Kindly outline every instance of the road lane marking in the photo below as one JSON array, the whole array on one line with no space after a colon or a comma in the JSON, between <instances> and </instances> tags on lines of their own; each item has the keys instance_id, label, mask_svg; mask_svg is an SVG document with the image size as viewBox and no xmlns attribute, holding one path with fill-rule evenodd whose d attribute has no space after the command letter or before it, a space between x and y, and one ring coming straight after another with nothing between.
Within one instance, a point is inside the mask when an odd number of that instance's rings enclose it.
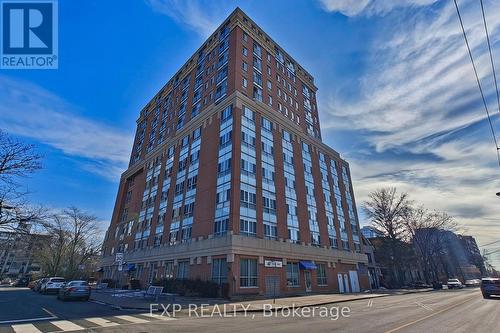
<instances>
[{"instance_id":1,"label":"road lane marking","mask_svg":"<svg viewBox=\"0 0 500 333\"><path fill-rule=\"evenodd\" d=\"M56 318L58 317L53 313L45 308L42 307L41 309L50 315Z\"/></svg>"},{"instance_id":2,"label":"road lane marking","mask_svg":"<svg viewBox=\"0 0 500 333\"><path fill-rule=\"evenodd\" d=\"M150 321L143 319L127 315L121 315L119 316L114 316L119 319L120 319L134 323L147 323Z\"/></svg>"},{"instance_id":3,"label":"road lane marking","mask_svg":"<svg viewBox=\"0 0 500 333\"><path fill-rule=\"evenodd\" d=\"M102 327L108 327L121 325L103 318L98 317L94 317L92 318L84 318L84 320L88 321L94 324L98 325Z\"/></svg>"},{"instance_id":4,"label":"road lane marking","mask_svg":"<svg viewBox=\"0 0 500 333\"><path fill-rule=\"evenodd\" d=\"M415 304L427 310L432 311L433 309L431 307L420 302L415 302Z\"/></svg>"},{"instance_id":5,"label":"road lane marking","mask_svg":"<svg viewBox=\"0 0 500 333\"><path fill-rule=\"evenodd\" d=\"M144 314L138 314L140 315L152 318L154 318L167 321L168 320L176 320L177 318L165 316L158 314L146 313L142 313Z\"/></svg>"},{"instance_id":6,"label":"road lane marking","mask_svg":"<svg viewBox=\"0 0 500 333\"><path fill-rule=\"evenodd\" d=\"M0 321L0 324L10 324L26 322L39 321L49 320L53 319L57 319L59 317L53 316L51 317L42 317L25 319L13 320L4 321Z\"/></svg>"},{"instance_id":7,"label":"road lane marking","mask_svg":"<svg viewBox=\"0 0 500 333\"><path fill-rule=\"evenodd\" d=\"M22 324L18 325L13 325L11 326L15 333L41 333L43 332L39 330L32 324Z\"/></svg>"},{"instance_id":8,"label":"road lane marking","mask_svg":"<svg viewBox=\"0 0 500 333\"><path fill-rule=\"evenodd\" d=\"M440 310L429 315L425 316L413 321L400 326L384 332L385 333L392 333L400 330L407 327L415 324L432 317L436 315L444 312L463 304L475 298L477 298L477 295L473 295L475 296L470 297L463 301L459 303L454 304L450 306Z\"/></svg>"},{"instance_id":9,"label":"road lane marking","mask_svg":"<svg viewBox=\"0 0 500 333\"><path fill-rule=\"evenodd\" d=\"M56 326L62 330L63 331L69 331L80 330L84 330L85 328L76 324L73 323L73 322L65 320L61 320L57 321L51 321L50 323Z\"/></svg>"}]
</instances>

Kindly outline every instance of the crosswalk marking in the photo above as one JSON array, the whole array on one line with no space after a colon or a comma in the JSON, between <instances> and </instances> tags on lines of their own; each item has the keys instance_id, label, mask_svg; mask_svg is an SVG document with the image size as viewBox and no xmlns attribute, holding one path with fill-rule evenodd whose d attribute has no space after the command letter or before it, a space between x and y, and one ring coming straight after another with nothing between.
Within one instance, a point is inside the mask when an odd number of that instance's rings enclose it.
<instances>
[{"instance_id":1,"label":"crosswalk marking","mask_svg":"<svg viewBox=\"0 0 500 333\"><path fill-rule=\"evenodd\" d=\"M21 324L17 325L12 325L12 329L17 333L41 333L43 332L39 330L32 324Z\"/></svg>"},{"instance_id":2,"label":"crosswalk marking","mask_svg":"<svg viewBox=\"0 0 500 333\"><path fill-rule=\"evenodd\" d=\"M144 319L139 318L127 315L122 315L118 316L114 316L119 319L120 319L134 323L147 323L148 321Z\"/></svg>"},{"instance_id":3,"label":"crosswalk marking","mask_svg":"<svg viewBox=\"0 0 500 333\"><path fill-rule=\"evenodd\" d=\"M56 326L62 330L63 331L70 331L81 330L86 329L83 327L78 325L73 323L73 322L65 320L61 320L57 321L51 321L50 323Z\"/></svg>"},{"instance_id":4,"label":"crosswalk marking","mask_svg":"<svg viewBox=\"0 0 500 333\"><path fill-rule=\"evenodd\" d=\"M116 326L120 324L98 317L95 317L93 318L85 318L85 320L102 327L107 327Z\"/></svg>"},{"instance_id":5,"label":"crosswalk marking","mask_svg":"<svg viewBox=\"0 0 500 333\"><path fill-rule=\"evenodd\" d=\"M89 322L89 323L83 325L88 326L90 322L96 327L112 327L122 325L125 323L114 322L113 318L127 322L124 324L131 324L146 323L157 320L161 320L165 321L176 320L177 318L148 313L139 313L141 314L127 315L121 315L104 318L100 317L80 318L79 319ZM40 333L63 332L82 330L87 329L69 320L57 320L53 321L40 322L33 324L22 324L12 325L11 327L15 333ZM48 325L51 327L46 327Z\"/></svg>"}]
</instances>

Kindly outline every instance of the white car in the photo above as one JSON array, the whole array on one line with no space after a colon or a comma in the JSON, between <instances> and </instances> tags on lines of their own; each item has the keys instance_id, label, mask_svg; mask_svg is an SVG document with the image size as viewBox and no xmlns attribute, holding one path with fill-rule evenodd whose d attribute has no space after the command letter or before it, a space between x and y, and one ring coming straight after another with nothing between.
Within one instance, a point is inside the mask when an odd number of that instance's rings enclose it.
<instances>
[{"instance_id":1,"label":"white car","mask_svg":"<svg viewBox=\"0 0 500 333\"><path fill-rule=\"evenodd\" d=\"M447 283L448 287L448 289L462 289L464 287L460 280L456 279L448 279Z\"/></svg>"},{"instance_id":2,"label":"white car","mask_svg":"<svg viewBox=\"0 0 500 333\"><path fill-rule=\"evenodd\" d=\"M47 281L43 283L40 289L40 292L44 294L51 293L58 293L59 289L64 286L65 280L65 279L61 277L52 277L47 280Z\"/></svg>"}]
</instances>

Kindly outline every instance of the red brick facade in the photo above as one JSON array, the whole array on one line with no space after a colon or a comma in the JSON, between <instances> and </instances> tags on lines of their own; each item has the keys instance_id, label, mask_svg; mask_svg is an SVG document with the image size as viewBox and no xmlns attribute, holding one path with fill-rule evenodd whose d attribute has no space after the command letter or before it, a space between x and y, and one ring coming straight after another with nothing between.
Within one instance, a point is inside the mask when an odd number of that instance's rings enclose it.
<instances>
[{"instance_id":1,"label":"red brick facade","mask_svg":"<svg viewBox=\"0 0 500 333\"><path fill-rule=\"evenodd\" d=\"M367 260L359 240L359 228L348 164L338 153L322 143L315 97L316 89L312 77L304 70L238 8L205 43L142 111L140 115L129 167L122 175L111 223L106 236L102 264L106 277L122 280L134 275L146 283L155 278L168 277L212 279L219 278L228 283L231 295L246 294L270 295L278 290L280 295L310 292L337 292L368 288ZM134 272L117 271L116 253L123 253L125 262L135 266ZM266 267L266 260L281 262L282 267Z\"/></svg>"}]
</instances>

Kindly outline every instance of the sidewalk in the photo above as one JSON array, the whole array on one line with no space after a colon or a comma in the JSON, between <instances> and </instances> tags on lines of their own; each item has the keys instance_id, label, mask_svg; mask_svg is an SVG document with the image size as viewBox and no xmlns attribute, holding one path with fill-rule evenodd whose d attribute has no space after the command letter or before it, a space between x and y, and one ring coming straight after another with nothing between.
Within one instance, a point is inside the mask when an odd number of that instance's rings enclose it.
<instances>
[{"instance_id":1,"label":"sidewalk","mask_svg":"<svg viewBox=\"0 0 500 333\"><path fill-rule=\"evenodd\" d=\"M223 299L218 299L189 297L185 297L174 295L163 294L156 298L139 296L138 292L130 291L125 292L120 290L115 291L110 289L102 291L92 291L90 300L100 304L104 304L121 309L140 310L147 310L149 313L151 304L162 304L166 306L168 304L180 304L183 308L187 308L191 304L209 304L207 305L224 304L229 303L229 300Z\"/></svg>"},{"instance_id":2,"label":"sidewalk","mask_svg":"<svg viewBox=\"0 0 500 333\"><path fill-rule=\"evenodd\" d=\"M399 295L432 291L432 289L399 289L395 290L385 290L368 293L346 294L318 294L312 295L280 298L237 302L231 302L225 299L186 297L162 294L158 299L134 296L133 292L114 291L110 290L91 293L91 300L98 303L105 304L118 308L127 309L145 310L150 311L151 304L179 304L184 309L188 308L190 304L205 305L216 306L214 305L224 306L235 311L259 312L264 310L264 306L268 309L279 309L287 307L297 307L318 306L333 303L337 303L368 299L395 295Z\"/></svg>"},{"instance_id":3,"label":"sidewalk","mask_svg":"<svg viewBox=\"0 0 500 333\"><path fill-rule=\"evenodd\" d=\"M284 308L288 308L292 307L296 308L314 306L319 306L327 304L353 301L383 297L394 295L399 295L432 291L433 289L399 289L395 290L385 290L381 291L351 294L322 294L303 296L281 298L261 300L257 300L237 303L230 303L225 306L228 307L233 307L237 309L236 311L257 312L264 311L264 305L266 310L278 310Z\"/></svg>"}]
</instances>

